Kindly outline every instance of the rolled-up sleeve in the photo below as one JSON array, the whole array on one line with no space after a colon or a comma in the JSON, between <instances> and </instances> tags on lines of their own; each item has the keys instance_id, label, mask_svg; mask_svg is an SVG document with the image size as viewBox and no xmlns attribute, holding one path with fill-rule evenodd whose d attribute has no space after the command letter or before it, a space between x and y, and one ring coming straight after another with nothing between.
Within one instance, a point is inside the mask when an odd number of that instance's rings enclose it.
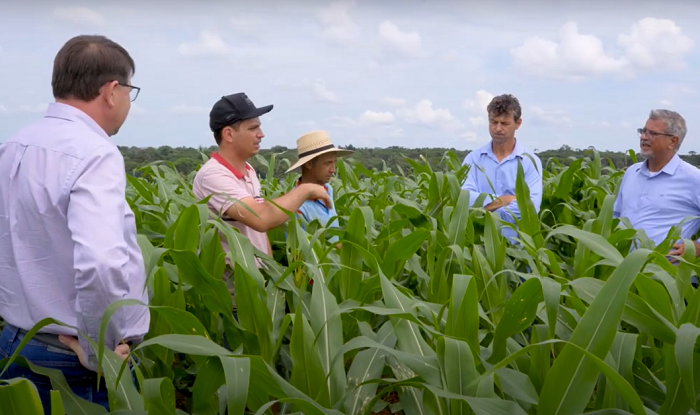
<instances>
[{"instance_id":1,"label":"rolled-up sleeve","mask_svg":"<svg viewBox=\"0 0 700 415\"><path fill-rule=\"evenodd\" d=\"M145 272L138 247L129 246L135 241L133 224L126 221L125 214L129 208L125 197L126 181L123 158L115 146L101 146L82 162L70 189L67 213L67 221L73 243L76 298L75 309L79 329L95 341L99 340L100 322L106 307L118 300L134 299L144 302L148 299L144 294ZM120 309L111 318L105 334L105 347L113 349L122 341L140 341L148 328L149 317L148 308L141 306L127 306ZM80 336L80 343L93 370L97 370L94 352L85 339Z\"/></svg>"},{"instance_id":2,"label":"rolled-up sleeve","mask_svg":"<svg viewBox=\"0 0 700 415\"><path fill-rule=\"evenodd\" d=\"M211 195L208 204L211 209L217 212L220 216L224 216L231 206L244 199L252 197L243 180L235 179L228 173L221 169L216 169L212 168L207 170L195 185L195 194L202 199ZM247 209L239 204L239 212L245 213Z\"/></svg>"}]
</instances>

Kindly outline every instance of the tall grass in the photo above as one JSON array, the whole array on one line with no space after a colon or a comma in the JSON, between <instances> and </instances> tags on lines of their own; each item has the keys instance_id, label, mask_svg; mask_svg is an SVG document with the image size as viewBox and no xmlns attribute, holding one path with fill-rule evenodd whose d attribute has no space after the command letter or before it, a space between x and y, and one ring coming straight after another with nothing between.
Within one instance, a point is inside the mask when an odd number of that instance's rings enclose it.
<instances>
[{"instance_id":1,"label":"tall grass","mask_svg":"<svg viewBox=\"0 0 700 415\"><path fill-rule=\"evenodd\" d=\"M146 340L132 351L139 360L133 384L125 364L102 346L103 371L110 393L112 414L242 414L283 413L326 414L538 414L684 414L697 412L700 383L697 338L700 333L700 297L689 281L699 268L691 250L675 267L664 256L678 232L675 228L659 247L612 216L613 201L623 172L603 166L597 152L563 167L556 159L546 163L542 209L536 214L521 175L516 191L522 218L517 224L518 242L510 245L500 233L505 224L494 214L470 207L469 194L459 188L467 172L455 154L447 153L439 166L410 160L412 171L370 170L351 160L340 160L333 184L341 229L328 229L292 218L286 226L270 232L275 258L256 251L247 239L208 212L205 203L194 198L190 189L191 176L183 177L165 163L144 167L142 178L129 177L128 199L136 215L140 243L146 262L152 321ZM70 414L105 413L68 393L63 377L15 357L11 360L52 376L57 406ZM225 261L219 238L225 237L232 249L238 319L231 316L231 299L222 278ZM37 398L26 381L17 379L0 387L0 402L35 402ZM275 178L270 174L262 186L270 200L292 188L295 177ZM339 235L341 248L324 241L328 235ZM260 271L252 260L257 252L267 267ZM270 173L279 160L262 160ZM635 237L641 240L641 249L629 250ZM109 311L127 304L114 303Z\"/></svg>"}]
</instances>

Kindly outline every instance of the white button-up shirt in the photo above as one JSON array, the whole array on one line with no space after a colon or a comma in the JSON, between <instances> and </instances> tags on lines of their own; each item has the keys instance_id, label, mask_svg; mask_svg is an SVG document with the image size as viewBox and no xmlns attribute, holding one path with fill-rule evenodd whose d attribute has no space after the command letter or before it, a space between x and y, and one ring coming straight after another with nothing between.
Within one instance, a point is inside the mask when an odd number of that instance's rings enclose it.
<instances>
[{"instance_id":1,"label":"white button-up shirt","mask_svg":"<svg viewBox=\"0 0 700 415\"><path fill-rule=\"evenodd\" d=\"M136 299L148 304L148 296L145 288L145 267L137 241L134 215L125 198L126 181L123 157L116 146L102 128L85 113L69 105L55 103L50 105L44 118L7 139L0 147L0 316L12 325L29 331L40 320L49 317L80 329L97 342L100 323L105 308L116 300ZM149 310L142 306L127 306L113 315L106 333L105 346L114 349L120 341L140 341L149 328ZM41 331L54 334L77 335L76 330L52 324ZM81 337L81 345L94 365L93 351Z\"/></svg>"}]
</instances>

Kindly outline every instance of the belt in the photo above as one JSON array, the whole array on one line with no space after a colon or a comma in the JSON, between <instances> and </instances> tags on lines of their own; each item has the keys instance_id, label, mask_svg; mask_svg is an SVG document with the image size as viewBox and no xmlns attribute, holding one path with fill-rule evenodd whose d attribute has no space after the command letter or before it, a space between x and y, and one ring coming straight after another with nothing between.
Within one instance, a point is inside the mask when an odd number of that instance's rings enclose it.
<instances>
[{"instance_id":1,"label":"belt","mask_svg":"<svg viewBox=\"0 0 700 415\"><path fill-rule=\"evenodd\" d=\"M32 340L36 340L46 345L58 348L69 352L74 353L72 349L59 341L58 335L47 333L36 333L32 338ZM28 331L17 327L10 324L7 324L2 331L7 330L13 333L21 334L23 336L27 335Z\"/></svg>"}]
</instances>

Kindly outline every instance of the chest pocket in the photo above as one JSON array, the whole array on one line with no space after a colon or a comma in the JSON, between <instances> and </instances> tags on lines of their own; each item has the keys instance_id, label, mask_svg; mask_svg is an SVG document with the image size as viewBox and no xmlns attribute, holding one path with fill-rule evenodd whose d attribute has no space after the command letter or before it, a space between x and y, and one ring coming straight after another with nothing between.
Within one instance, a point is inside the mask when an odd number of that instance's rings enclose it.
<instances>
[{"instance_id":1,"label":"chest pocket","mask_svg":"<svg viewBox=\"0 0 700 415\"><path fill-rule=\"evenodd\" d=\"M644 207L650 207L650 202L652 202L645 188L646 180L631 182L625 193L623 199L623 209L625 210L624 215L629 217L639 213Z\"/></svg>"}]
</instances>

